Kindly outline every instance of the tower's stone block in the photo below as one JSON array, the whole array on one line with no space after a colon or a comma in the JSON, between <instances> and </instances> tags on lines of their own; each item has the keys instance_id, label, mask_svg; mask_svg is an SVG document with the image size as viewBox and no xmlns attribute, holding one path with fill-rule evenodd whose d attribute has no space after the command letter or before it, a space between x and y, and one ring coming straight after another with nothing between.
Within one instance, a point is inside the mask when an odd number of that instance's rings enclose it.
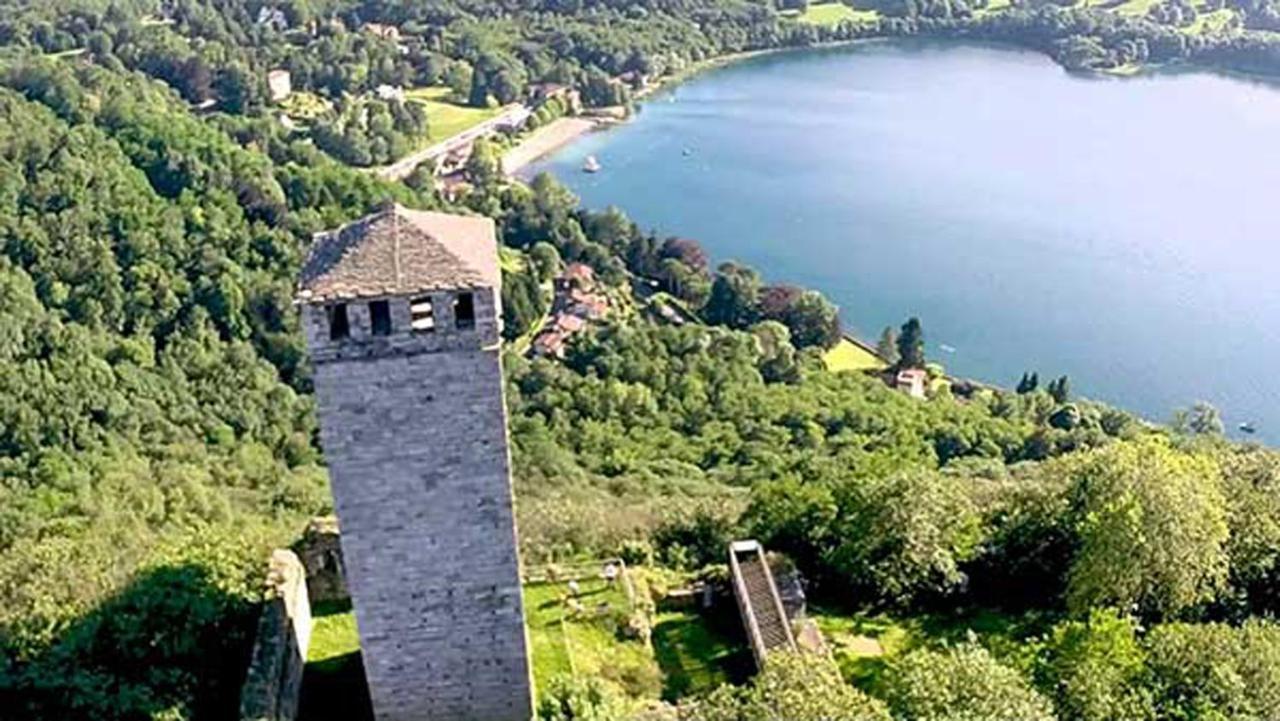
<instances>
[{"instance_id":1,"label":"tower's stone block","mask_svg":"<svg viewBox=\"0 0 1280 721\"><path fill-rule=\"evenodd\" d=\"M380 721L525 721L531 717L531 690L513 514L502 373L499 358L500 276L492 221L395 207L317 237L304 270L299 298L312 363L321 431L341 533L342 549L374 711Z\"/></svg>"}]
</instances>

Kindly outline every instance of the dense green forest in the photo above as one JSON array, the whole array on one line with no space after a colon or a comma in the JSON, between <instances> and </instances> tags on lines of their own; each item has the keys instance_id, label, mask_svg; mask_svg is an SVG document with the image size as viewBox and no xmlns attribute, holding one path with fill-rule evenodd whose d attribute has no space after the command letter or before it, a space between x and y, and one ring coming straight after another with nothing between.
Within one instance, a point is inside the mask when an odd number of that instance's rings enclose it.
<instances>
[{"instance_id":1,"label":"dense green forest","mask_svg":"<svg viewBox=\"0 0 1280 721\"><path fill-rule=\"evenodd\" d=\"M836 310L820 296L734 263L713 266L695 241L647 234L619 211L587 212L550 177L513 185L492 171L453 205L422 184L387 184L335 161L361 145L340 102L329 141L306 142L270 115L265 72L287 67L296 87L339 101L383 85L448 85L477 105L512 101L537 81L574 84L593 105L624 103L630 91L612 80L624 72L663 74L726 53L870 36L927 34L1003 40L1042 49L1080 67L1182 59L1274 72L1276 7L1240 3L1244 30L1191 36L1169 24L1078 7L1020 5L992 15L962 1L885 3L880 21L817 28L790 21L768 2L747 0L322 2L64 1L5 5L0 21L0 554L0 717L27 719L208 719L233 717L267 548L293 540L307 518L330 507L292 291L310 235L395 199L409 206L486 214L498 220L503 243L529 261L507 277L507 325L525 329L543 309L537 290L564 260L586 262L616 289L647 278L707 322L674 328L639 310L575 341L563 362L506 356L521 538L530 562L645 547L660 564L693 570L718 561L730 536L749 533L793 558L828 603L906 613L970 606L1046 615L1046 637L1013 649L944 644L909 655L877 688L853 689L825 672L777 668L748 688L719 692L697 711L706 719L830 718L828 709L789 708L788 684L839 700L848 718L971 719L1267 719L1280 717L1280 631L1269 621L1280 605L1280 458L1271 451L1227 443L1208 408L1188 414L1176 428L1154 428L1118 410L1073 397L1066 384L1008 392L960 385L921 404L868 375L827 372L819 353L840 335ZM394 156L395 133L421 130L422 119L389 104L364 126L386 125L384 157ZM907 324L904 363L917 365L919 325ZM399 40L358 30L369 21L399 26Z\"/></svg>"}]
</instances>

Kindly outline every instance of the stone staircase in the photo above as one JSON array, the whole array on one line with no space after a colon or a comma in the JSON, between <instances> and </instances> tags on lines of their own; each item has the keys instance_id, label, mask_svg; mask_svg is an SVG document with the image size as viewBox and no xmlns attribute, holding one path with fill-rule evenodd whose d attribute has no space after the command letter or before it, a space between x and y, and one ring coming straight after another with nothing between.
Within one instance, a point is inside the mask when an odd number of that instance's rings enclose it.
<instances>
[{"instance_id":1,"label":"stone staircase","mask_svg":"<svg viewBox=\"0 0 1280 721\"><path fill-rule=\"evenodd\" d=\"M779 650L796 651L796 642L761 546L757 541L739 541L730 545L729 559L735 595L757 666L762 666L768 653Z\"/></svg>"}]
</instances>

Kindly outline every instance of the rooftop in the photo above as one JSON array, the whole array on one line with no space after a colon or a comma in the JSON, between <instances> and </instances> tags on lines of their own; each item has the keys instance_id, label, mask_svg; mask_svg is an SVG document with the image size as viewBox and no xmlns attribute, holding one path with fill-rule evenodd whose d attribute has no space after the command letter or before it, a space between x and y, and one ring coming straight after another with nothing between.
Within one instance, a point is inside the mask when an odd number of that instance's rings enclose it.
<instances>
[{"instance_id":1,"label":"rooftop","mask_svg":"<svg viewBox=\"0 0 1280 721\"><path fill-rule=\"evenodd\" d=\"M402 295L437 290L486 287L499 288L500 282L495 226L491 219L407 209L397 204L339 228L316 235L303 268L298 298L304 302Z\"/></svg>"}]
</instances>

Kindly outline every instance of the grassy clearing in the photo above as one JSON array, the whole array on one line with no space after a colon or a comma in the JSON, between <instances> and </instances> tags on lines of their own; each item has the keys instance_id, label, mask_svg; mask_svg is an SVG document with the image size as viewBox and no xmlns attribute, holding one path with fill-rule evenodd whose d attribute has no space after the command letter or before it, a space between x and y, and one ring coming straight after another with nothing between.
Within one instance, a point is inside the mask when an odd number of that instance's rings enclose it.
<instances>
[{"instance_id":1,"label":"grassy clearing","mask_svg":"<svg viewBox=\"0 0 1280 721\"><path fill-rule=\"evenodd\" d=\"M747 649L734 639L708 626L703 618L696 613L683 611L666 611L656 615L653 631L654 653L664 677L662 697L669 701L707 692L722 684L740 680L750 669L751 660Z\"/></svg>"},{"instance_id":2,"label":"grassy clearing","mask_svg":"<svg viewBox=\"0 0 1280 721\"><path fill-rule=\"evenodd\" d=\"M559 674L572 673L585 677L604 678L617 684L629 695L636 698L659 698L662 682L661 671L649 647L639 641L624 639L620 632L629 612L629 603L620 583L610 586L601 578L579 579L580 589L576 598L583 610L576 612L572 609L567 583L536 583L525 586L526 624L529 632L535 685L541 689Z\"/></svg>"},{"instance_id":3,"label":"grassy clearing","mask_svg":"<svg viewBox=\"0 0 1280 721\"><path fill-rule=\"evenodd\" d=\"M878 357L846 338L842 338L839 343L824 354L823 359L828 369L832 371L863 371L884 369L888 366Z\"/></svg>"},{"instance_id":4,"label":"grassy clearing","mask_svg":"<svg viewBox=\"0 0 1280 721\"><path fill-rule=\"evenodd\" d=\"M960 643L972 636L1004 662L1019 667L1027 665L1028 646L1023 641L1046 632L1053 619L1039 614L1014 615L983 609L944 615L934 614L901 618L880 614L845 613L829 609L811 609L811 614L822 632L843 674L852 683L864 689L875 687L887 666L896 657L915 648Z\"/></svg>"},{"instance_id":5,"label":"grassy clearing","mask_svg":"<svg viewBox=\"0 0 1280 721\"><path fill-rule=\"evenodd\" d=\"M451 102L452 90L447 87L434 86L414 89L406 91L406 99L424 105L428 118L428 143L437 143L494 117L501 112L501 108L476 108L459 105Z\"/></svg>"},{"instance_id":6,"label":"grassy clearing","mask_svg":"<svg viewBox=\"0 0 1280 721\"><path fill-rule=\"evenodd\" d=\"M873 22L879 19L879 14L877 10L856 9L840 2L830 2L826 3L811 4L803 14L799 14L796 18L799 22L828 27L834 27L845 21L859 22Z\"/></svg>"},{"instance_id":7,"label":"grassy clearing","mask_svg":"<svg viewBox=\"0 0 1280 721\"><path fill-rule=\"evenodd\" d=\"M354 615L349 603L318 603L313 606L313 626L301 693L299 715L301 719L333 718L348 721L372 721L373 717L365 680Z\"/></svg>"},{"instance_id":8,"label":"grassy clearing","mask_svg":"<svg viewBox=\"0 0 1280 721\"><path fill-rule=\"evenodd\" d=\"M332 110L333 105L330 101L314 93L306 91L295 91L279 103L280 108L293 119L312 120Z\"/></svg>"}]
</instances>

